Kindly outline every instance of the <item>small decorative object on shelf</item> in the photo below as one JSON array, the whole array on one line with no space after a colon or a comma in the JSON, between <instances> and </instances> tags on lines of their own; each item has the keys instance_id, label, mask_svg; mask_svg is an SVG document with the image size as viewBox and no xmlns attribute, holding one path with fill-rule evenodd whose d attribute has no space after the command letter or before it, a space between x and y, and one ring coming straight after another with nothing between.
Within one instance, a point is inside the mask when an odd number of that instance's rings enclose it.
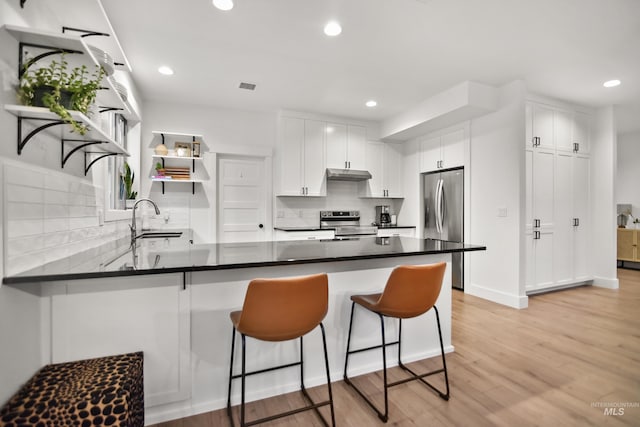
<instances>
[{"instance_id":1,"label":"small decorative object on shelf","mask_svg":"<svg viewBox=\"0 0 640 427\"><path fill-rule=\"evenodd\" d=\"M191 157L191 144L189 143L176 142L174 146L176 152L176 156L183 157Z\"/></svg>"},{"instance_id":2,"label":"small decorative object on shelf","mask_svg":"<svg viewBox=\"0 0 640 427\"><path fill-rule=\"evenodd\" d=\"M200 157L200 142L196 141L193 141L192 145L193 151L193 157Z\"/></svg>"},{"instance_id":3,"label":"small decorative object on shelf","mask_svg":"<svg viewBox=\"0 0 640 427\"><path fill-rule=\"evenodd\" d=\"M18 97L24 105L45 107L56 114L76 132L81 135L85 135L89 129L85 124L74 120L69 110L75 110L89 116L89 110L96 98L97 91L101 86L105 71L98 65L92 74L85 64L68 71L68 63L63 52L60 61L52 60L49 66L34 69L28 67L32 64L31 60L26 62L18 90Z\"/></svg>"},{"instance_id":4,"label":"small decorative object on shelf","mask_svg":"<svg viewBox=\"0 0 640 427\"><path fill-rule=\"evenodd\" d=\"M169 151L165 145L164 144L160 144L155 147L155 154L161 156L167 156Z\"/></svg>"}]
</instances>

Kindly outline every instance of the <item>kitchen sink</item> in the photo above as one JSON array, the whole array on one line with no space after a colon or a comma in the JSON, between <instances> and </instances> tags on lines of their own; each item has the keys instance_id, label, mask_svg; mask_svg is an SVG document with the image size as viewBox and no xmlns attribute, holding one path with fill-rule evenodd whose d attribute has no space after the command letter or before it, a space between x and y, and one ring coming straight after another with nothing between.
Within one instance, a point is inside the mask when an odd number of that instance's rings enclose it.
<instances>
[{"instance_id":1,"label":"kitchen sink","mask_svg":"<svg viewBox=\"0 0 640 427\"><path fill-rule=\"evenodd\" d=\"M184 233L180 232L159 231L155 232L150 231L146 231L137 237L142 239L155 238L176 238L180 237Z\"/></svg>"}]
</instances>

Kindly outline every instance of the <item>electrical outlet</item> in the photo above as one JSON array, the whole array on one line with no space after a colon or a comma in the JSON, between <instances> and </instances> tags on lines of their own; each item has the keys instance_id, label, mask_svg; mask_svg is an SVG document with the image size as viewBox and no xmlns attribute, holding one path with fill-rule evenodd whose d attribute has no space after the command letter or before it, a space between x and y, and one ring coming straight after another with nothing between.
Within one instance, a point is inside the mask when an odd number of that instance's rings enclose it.
<instances>
[{"instance_id":1,"label":"electrical outlet","mask_svg":"<svg viewBox=\"0 0 640 427\"><path fill-rule=\"evenodd\" d=\"M507 208L505 207L499 207L497 216L500 217L507 217Z\"/></svg>"}]
</instances>

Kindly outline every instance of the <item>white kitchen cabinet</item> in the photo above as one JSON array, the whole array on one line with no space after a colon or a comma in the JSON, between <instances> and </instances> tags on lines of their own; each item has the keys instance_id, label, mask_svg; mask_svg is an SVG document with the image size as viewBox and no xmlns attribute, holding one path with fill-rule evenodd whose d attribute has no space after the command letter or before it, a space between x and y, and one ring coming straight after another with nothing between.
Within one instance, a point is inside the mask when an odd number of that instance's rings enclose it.
<instances>
[{"instance_id":1,"label":"white kitchen cabinet","mask_svg":"<svg viewBox=\"0 0 640 427\"><path fill-rule=\"evenodd\" d=\"M575 143L576 137L588 139L588 116L581 116L576 112L531 103L527 105L527 124L525 152L526 181L525 226L526 252L525 285L527 293L584 282L591 279L589 263L589 166L590 160L588 155L582 154ZM588 144L583 149L588 150Z\"/></svg>"},{"instance_id":2,"label":"white kitchen cabinet","mask_svg":"<svg viewBox=\"0 0 640 427\"><path fill-rule=\"evenodd\" d=\"M574 146L574 151L580 154L589 154L590 150L590 116L584 113L578 112L573 115L572 142L578 145Z\"/></svg>"},{"instance_id":3,"label":"white kitchen cabinet","mask_svg":"<svg viewBox=\"0 0 640 427\"><path fill-rule=\"evenodd\" d=\"M397 228L393 228L378 228L377 237L391 237L395 236L410 237L415 237L415 227L407 227Z\"/></svg>"},{"instance_id":4,"label":"white kitchen cabinet","mask_svg":"<svg viewBox=\"0 0 640 427\"><path fill-rule=\"evenodd\" d=\"M465 156L465 142L467 138L467 132L465 128L457 128L459 129L450 130L440 134L428 136L420 142L420 168L421 172L429 172L441 169L447 169L457 167L464 166Z\"/></svg>"},{"instance_id":5,"label":"white kitchen cabinet","mask_svg":"<svg viewBox=\"0 0 640 427\"><path fill-rule=\"evenodd\" d=\"M326 168L325 159L325 122L297 118L283 117L280 124L280 133L278 154L279 158L279 177L278 196L326 196L325 173Z\"/></svg>"},{"instance_id":6,"label":"white kitchen cabinet","mask_svg":"<svg viewBox=\"0 0 640 427\"><path fill-rule=\"evenodd\" d=\"M554 109L545 105L534 103L527 103L526 108L526 131L525 146L528 148L536 147L546 149L551 149L555 148L553 135L554 131Z\"/></svg>"},{"instance_id":7,"label":"white kitchen cabinet","mask_svg":"<svg viewBox=\"0 0 640 427\"><path fill-rule=\"evenodd\" d=\"M527 247L527 262L526 285L527 290L551 286L553 282L553 246L555 226L554 215L554 191L555 181L554 170L555 160L553 151L547 150L529 150L525 153L526 165L526 186L527 192L525 233L528 240Z\"/></svg>"},{"instance_id":8,"label":"white kitchen cabinet","mask_svg":"<svg viewBox=\"0 0 640 427\"><path fill-rule=\"evenodd\" d=\"M183 289L182 274L124 277L115 279L92 279L90 283L79 281L64 283L64 294L50 297L51 333L51 362L55 363L139 351L144 351L144 386L145 408L189 399L191 392L190 287Z\"/></svg>"},{"instance_id":9,"label":"white kitchen cabinet","mask_svg":"<svg viewBox=\"0 0 640 427\"><path fill-rule=\"evenodd\" d=\"M335 236L335 230L315 230L295 231L275 230L275 241L285 241L308 240L316 240L333 239Z\"/></svg>"},{"instance_id":10,"label":"white kitchen cabinet","mask_svg":"<svg viewBox=\"0 0 640 427\"><path fill-rule=\"evenodd\" d=\"M362 126L331 123L326 123L326 134L327 168L348 169L362 170L365 169L366 135L366 129Z\"/></svg>"},{"instance_id":11,"label":"white kitchen cabinet","mask_svg":"<svg viewBox=\"0 0 640 427\"><path fill-rule=\"evenodd\" d=\"M362 197L383 198L381 197L403 198L403 183L402 164L403 160L402 151L402 145L397 143L384 143L377 141L368 141L366 147L366 152L364 168L371 173L372 178L363 182L361 193Z\"/></svg>"}]
</instances>

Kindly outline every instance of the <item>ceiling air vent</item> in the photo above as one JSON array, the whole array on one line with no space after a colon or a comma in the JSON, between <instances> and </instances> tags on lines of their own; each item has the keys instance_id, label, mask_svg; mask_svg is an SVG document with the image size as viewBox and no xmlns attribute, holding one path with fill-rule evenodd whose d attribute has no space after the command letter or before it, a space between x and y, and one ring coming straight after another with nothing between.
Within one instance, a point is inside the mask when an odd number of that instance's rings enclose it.
<instances>
[{"instance_id":1,"label":"ceiling air vent","mask_svg":"<svg viewBox=\"0 0 640 427\"><path fill-rule=\"evenodd\" d=\"M253 91L256 87L256 84L241 82L239 86L240 89L244 89Z\"/></svg>"}]
</instances>

